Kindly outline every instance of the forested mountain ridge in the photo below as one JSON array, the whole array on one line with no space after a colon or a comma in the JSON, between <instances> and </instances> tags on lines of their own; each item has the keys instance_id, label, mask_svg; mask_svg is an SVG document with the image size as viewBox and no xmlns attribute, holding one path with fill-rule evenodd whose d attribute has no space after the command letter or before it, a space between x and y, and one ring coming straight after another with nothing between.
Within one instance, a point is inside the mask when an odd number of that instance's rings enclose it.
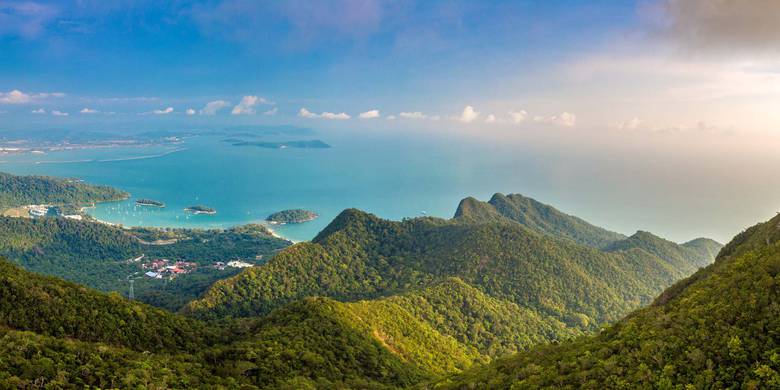
<instances>
[{"instance_id":1,"label":"forested mountain ridge","mask_svg":"<svg viewBox=\"0 0 780 390\"><path fill-rule=\"evenodd\" d=\"M127 197L128 193L106 186L90 185L74 179L65 179L46 176L18 176L0 172L0 211L9 208L33 204L70 205L79 205L123 199Z\"/></svg>"},{"instance_id":2,"label":"forested mountain ridge","mask_svg":"<svg viewBox=\"0 0 780 390\"><path fill-rule=\"evenodd\" d=\"M653 305L639 310L595 336L560 345L537 348L510 358L500 359L484 367L478 367L430 387L441 388L590 388L594 389L636 387L659 388L775 388L780 386L780 289L780 215L740 233L722 249L714 263L668 289L656 299Z\"/></svg>"},{"instance_id":3,"label":"forested mountain ridge","mask_svg":"<svg viewBox=\"0 0 780 390\"><path fill-rule=\"evenodd\" d=\"M461 201L453 218L473 222L482 222L511 221L519 223L536 231L558 237L568 238L580 244L600 248L626 238L624 235L607 230L589 223L577 217L563 213L551 206L519 194L512 194L506 195L496 192L487 203L470 197Z\"/></svg>"},{"instance_id":4,"label":"forested mountain ridge","mask_svg":"<svg viewBox=\"0 0 780 390\"><path fill-rule=\"evenodd\" d=\"M344 301L380 298L418 290L449 277L457 277L492 297L514 303L566 324L573 330L583 331L596 329L601 323L615 320L643 303L647 303L665 287L688 274L676 268L666 260L643 250L632 248L607 253L562 239L538 233L516 223L472 223L456 218L450 221L433 218L417 218L398 222L383 220L365 212L352 209L343 212L311 242L298 244L281 252L268 263L246 271L235 277L215 283L202 298L185 306L185 312L200 318L239 317L263 314L288 302L308 296L321 295Z\"/></svg>"}]
</instances>

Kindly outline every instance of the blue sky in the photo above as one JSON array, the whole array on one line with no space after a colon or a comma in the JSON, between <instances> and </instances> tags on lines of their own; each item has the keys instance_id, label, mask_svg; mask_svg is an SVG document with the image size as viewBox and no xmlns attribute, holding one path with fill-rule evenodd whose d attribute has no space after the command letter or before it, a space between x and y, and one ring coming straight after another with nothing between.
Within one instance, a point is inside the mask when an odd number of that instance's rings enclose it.
<instances>
[{"instance_id":1,"label":"blue sky","mask_svg":"<svg viewBox=\"0 0 780 390\"><path fill-rule=\"evenodd\" d=\"M278 103L277 112L296 113L303 104L315 111L356 112L380 107L384 110L422 112L459 110L473 101L512 97L512 91L505 90L507 78L518 79L517 72L528 73L593 49L636 23L637 5L630 1L612 1L597 5L575 1L540 2L532 1L315 1L268 2L227 0L200 2L175 1L160 7L161 2L58 1L54 2L0 1L0 77L0 92L21 91L27 94L61 92L70 97L41 103L71 114L78 106L90 104L90 109L113 112L163 109L171 106L180 113L187 108L200 109L210 101L221 99L236 104L246 94Z\"/></svg>"},{"instance_id":2,"label":"blue sky","mask_svg":"<svg viewBox=\"0 0 780 390\"><path fill-rule=\"evenodd\" d=\"M68 1L0 0L0 123L19 125L110 121L143 122L136 116L147 115L162 120L230 122L310 124L385 128L404 127L476 129L488 133L503 129L576 129L588 132L642 130L649 134L702 132L719 134L737 131L772 131L780 122L780 113L773 109L780 94L776 20L779 2L761 0L756 3L699 0L569 1L387 1L373 0L263 1L241 0L185 1Z\"/></svg>"}]
</instances>

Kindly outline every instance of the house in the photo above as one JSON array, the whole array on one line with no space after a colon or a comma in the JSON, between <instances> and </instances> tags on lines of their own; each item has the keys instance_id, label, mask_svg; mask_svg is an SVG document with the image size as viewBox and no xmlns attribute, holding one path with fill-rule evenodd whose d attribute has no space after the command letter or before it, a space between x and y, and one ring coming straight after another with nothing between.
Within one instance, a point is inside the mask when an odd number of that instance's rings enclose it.
<instances>
[{"instance_id":1,"label":"house","mask_svg":"<svg viewBox=\"0 0 780 390\"><path fill-rule=\"evenodd\" d=\"M151 271L147 272L144 275L150 278L157 279L161 279L162 277L163 276L159 273Z\"/></svg>"}]
</instances>

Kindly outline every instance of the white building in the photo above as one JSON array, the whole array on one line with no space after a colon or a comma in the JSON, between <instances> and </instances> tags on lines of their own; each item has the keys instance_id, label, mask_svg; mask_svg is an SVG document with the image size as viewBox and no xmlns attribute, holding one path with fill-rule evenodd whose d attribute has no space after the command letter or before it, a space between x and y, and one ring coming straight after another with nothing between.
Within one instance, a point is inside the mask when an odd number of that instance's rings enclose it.
<instances>
[{"instance_id":1,"label":"white building","mask_svg":"<svg viewBox=\"0 0 780 390\"><path fill-rule=\"evenodd\" d=\"M252 264L240 261L235 261L235 260L227 263L227 266L235 268L246 268L254 266Z\"/></svg>"}]
</instances>

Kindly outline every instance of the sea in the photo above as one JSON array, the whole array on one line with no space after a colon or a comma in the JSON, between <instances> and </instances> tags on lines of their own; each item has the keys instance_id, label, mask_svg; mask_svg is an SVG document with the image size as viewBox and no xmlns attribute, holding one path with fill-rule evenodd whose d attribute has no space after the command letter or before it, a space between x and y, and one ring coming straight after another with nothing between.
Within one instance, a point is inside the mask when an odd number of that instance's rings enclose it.
<instances>
[{"instance_id":1,"label":"sea","mask_svg":"<svg viewBox=\"0 0 780 390\"><path fill-rule=\"evenodd\" d=\"M286 209L301 208L313 211L321 216L311 222L270 226L277 234L294 241L310 240L344 209L357 208L393 220L421 216L452 217L461 198L471 195L486 201L494 192L544 193L544 170L534 169L544 157L516 147L502 149L494 144L419 136L400 136L396 134L368 134L334 133L315 135L333 147L324 149L285 148L273 149L250 146L235 146L218 135L203 135L184 138L180 144L137 147L120 147L68 150L31 154L5 155L0 157L0 170L16 174L31 174L78 178L93 184L109 185L129 192L132 196L126 201L102 203L86 211L99 220L129 226L208 228L224 228L247 223L262 223L269 214ZM193 215L183 210L190 205L205 205L217 210L216 215ZM134 201L141 197L165 202L165 208L137 206Z\"/></svg>"}]
</instances>

